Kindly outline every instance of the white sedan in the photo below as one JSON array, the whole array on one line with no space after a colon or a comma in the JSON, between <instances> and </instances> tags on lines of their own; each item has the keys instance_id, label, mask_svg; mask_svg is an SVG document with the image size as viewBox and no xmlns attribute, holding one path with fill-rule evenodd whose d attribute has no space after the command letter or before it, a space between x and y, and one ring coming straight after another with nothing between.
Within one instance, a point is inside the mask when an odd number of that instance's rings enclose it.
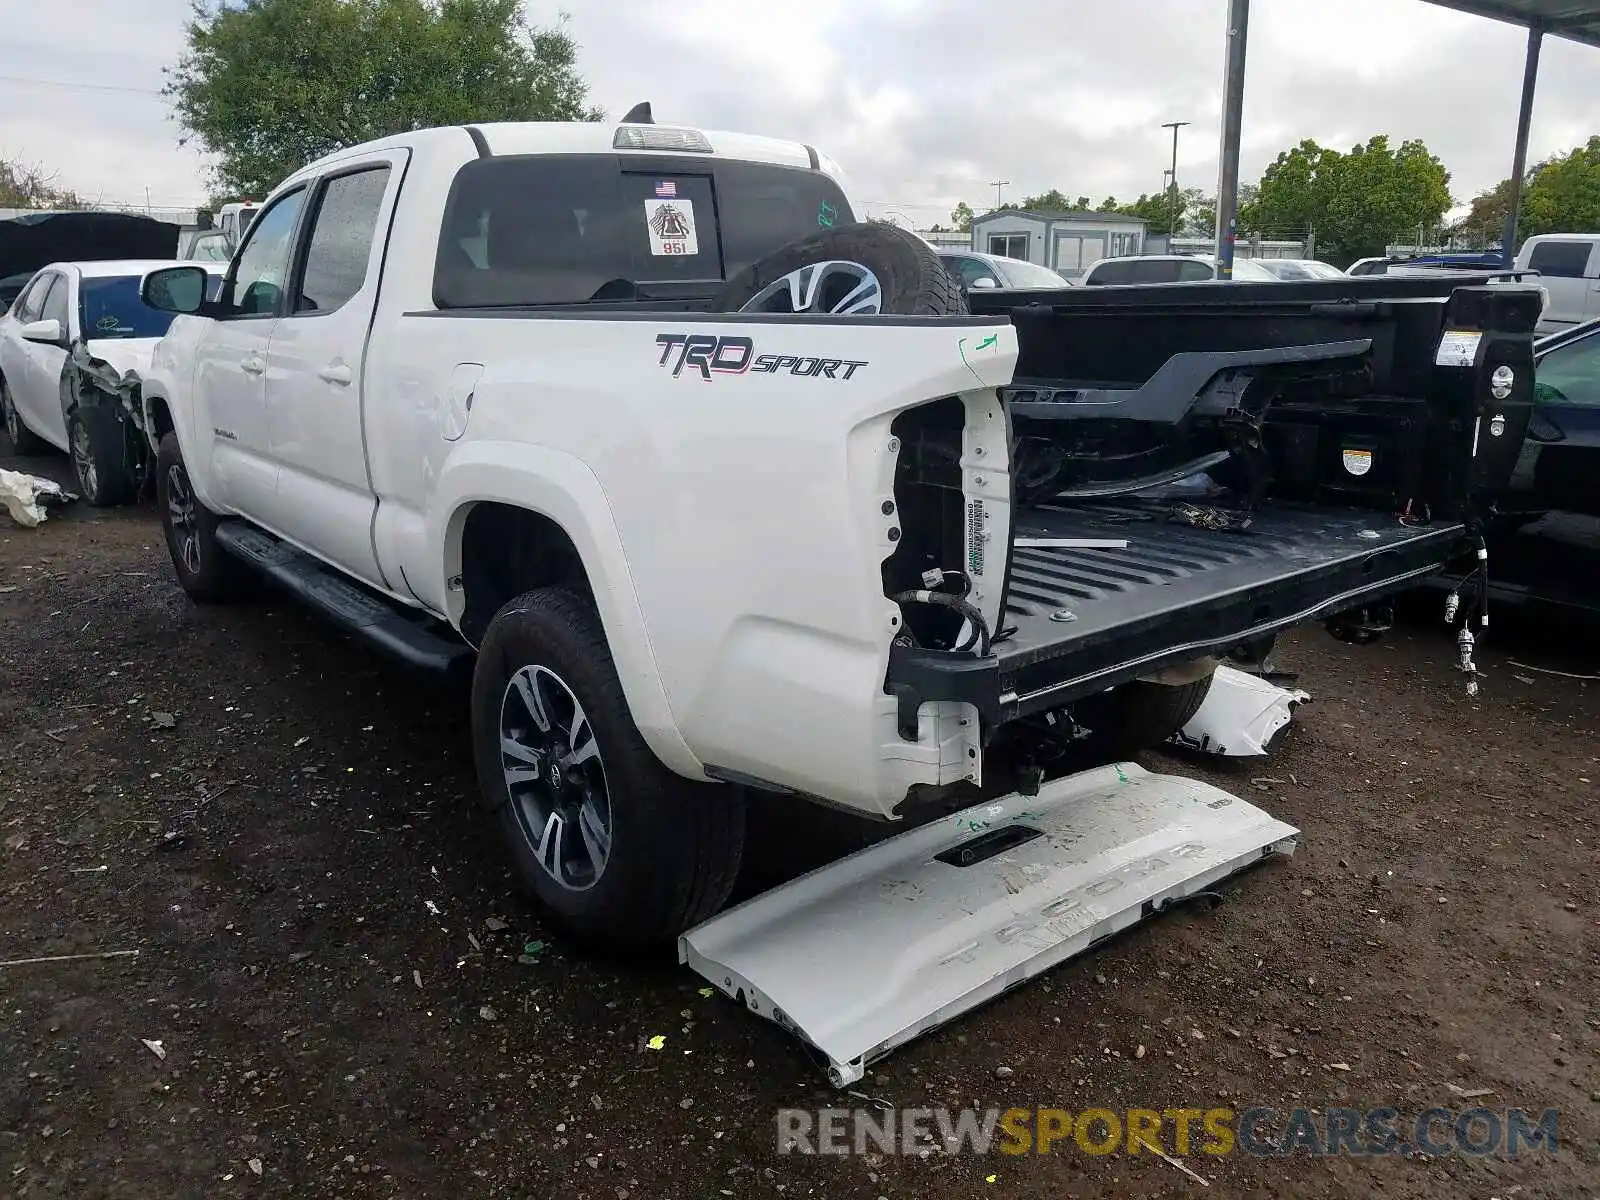
<instances>
[{"instance_id":1,"label":"white sedan","mask_svg":"<svg viewBox=\"0 0 1600 1200\"><path fill-rule=\"evenodd\" d=\"M139 297L142 278L148 271L182 264L171 261L55 262L37 271L0 320L0 411L13 447L21 455L40 453L52 447L70 453L81 492L90 503L103 506L126 502L135 496L146 450L132 421L140 378L149 366L154 347L174 319L172 314L151 308ZM196 263L209 271L217 271L218 263ZM211 275L212 290L220 285L220 275Z\"/></svg>"}]
</instances>

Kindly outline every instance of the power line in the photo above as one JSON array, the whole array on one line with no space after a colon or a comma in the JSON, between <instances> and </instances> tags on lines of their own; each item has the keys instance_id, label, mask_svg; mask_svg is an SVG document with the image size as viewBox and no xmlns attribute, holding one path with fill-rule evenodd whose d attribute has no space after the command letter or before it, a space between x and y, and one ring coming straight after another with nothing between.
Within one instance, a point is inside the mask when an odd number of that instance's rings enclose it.
<instances>
[{"instance_id":1,"label":"power line","mask_svg":"<svg viewBox=\"0 0 1600 1200\"><path fill-rule=\"evenodd\" d=\"M51 87L69 90L95 91L137 94L160 97L164 94L159 90L153 89L70 81L65 81L8 75L0 75L0 82Z\"/></svg>"}]
</instances>

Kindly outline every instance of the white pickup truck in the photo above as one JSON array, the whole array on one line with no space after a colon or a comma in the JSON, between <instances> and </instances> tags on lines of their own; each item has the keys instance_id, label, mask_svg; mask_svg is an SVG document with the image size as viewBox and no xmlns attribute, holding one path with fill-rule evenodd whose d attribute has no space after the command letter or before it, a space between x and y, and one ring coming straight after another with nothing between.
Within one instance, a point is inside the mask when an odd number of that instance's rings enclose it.
<instances>
[{"instance_id":1,"label":"white pickup truck","mask_svg":"<svg viewBox=\"0 0 1600 1200\"><path fill-rule=\"evenodd\" d=\"M1038 786L1066 745L1087 738L1119 751L1160 743L1195 711L1219 657L1310 619L1357 640L1382 630L1380 599L1440 569L1472 544L1471 495L1508 475L1527 420L1536 300L1466 279L973 293L970 300L918 238L856 219L836 166L809 146L656 123L508 124L423 130L342 151L297 171L262 204L215 300L193 266L152 272L144 295L179 312L144 381L145 424L156 446L161 513L180 584L199 602L221 601L262 575L416 666L472 669L473 736L481 790L532 896L572 934L619 948L668 940L724 904L739 868L746 802L790 793L888 820Z\"/></svg>"}]
</instances>

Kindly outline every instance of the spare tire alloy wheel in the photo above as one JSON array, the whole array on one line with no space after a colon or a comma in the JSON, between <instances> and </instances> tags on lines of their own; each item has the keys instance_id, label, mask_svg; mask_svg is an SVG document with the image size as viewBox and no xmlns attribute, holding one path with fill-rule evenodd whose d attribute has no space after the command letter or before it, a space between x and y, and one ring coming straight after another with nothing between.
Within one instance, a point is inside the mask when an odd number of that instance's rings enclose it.
<instances>
[{"instance_id":1,"label":"spare tire alloy wheel","mask_svg":"<svg viewBox=\"0 0 1600 1200\"><path fill-rule=\"evenodd\" d=\"M740 308L741 312L782 313L818 313L860 315L878 315L882 308L883 289L875 273L868 267L858 262L834 260L801 266L767 285Z\"/></svg>"},{"instance_id":2,"label":"spare tire alloy wheel","mask_svg":"<svg viewBox=\"0 0 1600 1200\"><path fill-rule=\"evenodd\" d=\"M965 315L969 310L959 285L927 242L900 228L871 222L827 228L798 239L755 261L730 279L713 305L714 311L856 317Z\"/></svg>"},{"instance_id":3,"label":"spare tire alloy wheel","mask_svg":"<svg viewBox=\"0 0 1600 1200\"><path fill-rule=\"evenodd\" d=\"M575 893L590 889L601 879L609 859L612 836L611 806L604 765L594 730L571 687L555 672L540 664L517 669L504 689L500 712L501 770L516 819L540 868L559 886Z\"/></svg>"}]
</instances>

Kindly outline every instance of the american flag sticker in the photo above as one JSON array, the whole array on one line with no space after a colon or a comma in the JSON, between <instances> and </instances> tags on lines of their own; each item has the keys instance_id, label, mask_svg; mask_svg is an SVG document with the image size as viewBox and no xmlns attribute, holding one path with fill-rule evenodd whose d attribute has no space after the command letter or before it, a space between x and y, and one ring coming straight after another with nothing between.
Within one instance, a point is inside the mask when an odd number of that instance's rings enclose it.
<instances>
[{"instance_id":1,"label":"american flag sticker","mask_svg":"<svg viewBox=\"0 0 1600 1200\"><path fill-rule=\"evenodd\" d=\"M677 190L675 181L662 181L655 184L655 196L663 198L672 198L677 196Z\"/></svg>"}]
</instances>

